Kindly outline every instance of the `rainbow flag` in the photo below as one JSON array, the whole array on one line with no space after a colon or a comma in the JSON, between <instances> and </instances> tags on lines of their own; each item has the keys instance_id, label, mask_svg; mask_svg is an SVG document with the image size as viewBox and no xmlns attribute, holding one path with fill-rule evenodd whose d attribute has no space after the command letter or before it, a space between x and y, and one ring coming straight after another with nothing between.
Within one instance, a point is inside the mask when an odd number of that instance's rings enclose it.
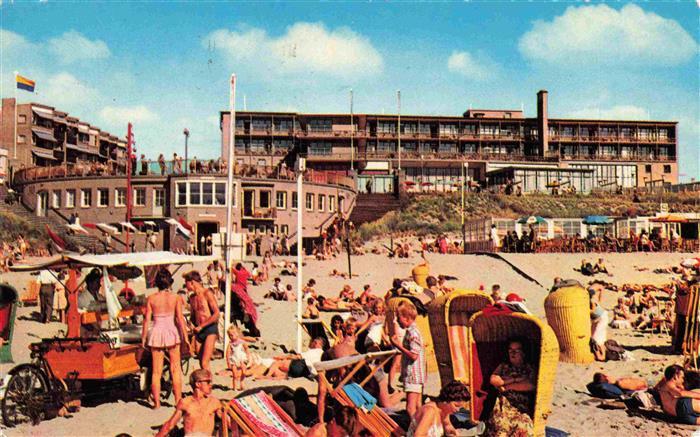
<instances>
[{"instance_id":1,"label":"rainbow flag","mask_svg":"<svg viewBox=\"0 0 700 437\"><path fill-rule=\"evenodd\" d=\"M16 81L17 87L18 89L22 89L30 92L34 92L35 86L35 82L29 79L17 74L16 77Z\"/></svg>"}]
</instances>

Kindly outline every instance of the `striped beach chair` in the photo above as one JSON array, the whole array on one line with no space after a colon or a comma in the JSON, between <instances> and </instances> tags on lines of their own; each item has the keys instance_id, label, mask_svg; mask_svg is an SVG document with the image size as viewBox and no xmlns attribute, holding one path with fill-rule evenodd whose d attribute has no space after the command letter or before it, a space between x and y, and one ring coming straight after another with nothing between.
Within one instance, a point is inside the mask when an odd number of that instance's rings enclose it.
<instances>
[{"instance_id":1,"label":"striped beach chair","mask_svg":"<svg viewBox=\"0 0 700 437\"><path fill-rule=\"evenodd\" d=\"M222 430L221 434L223 437L258 436L283 437L303 436L304 434L287 413L265 392L260 391L240 398L234 399L223 405Z\"/></svg>"}]
</instances>

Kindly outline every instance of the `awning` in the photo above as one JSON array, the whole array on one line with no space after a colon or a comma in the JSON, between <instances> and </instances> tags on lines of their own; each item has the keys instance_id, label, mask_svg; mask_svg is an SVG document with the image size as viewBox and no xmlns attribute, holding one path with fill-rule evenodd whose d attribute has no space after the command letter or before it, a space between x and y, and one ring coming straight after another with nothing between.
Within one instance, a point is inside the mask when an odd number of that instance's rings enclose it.
<instances>
[{"instance_id":1,"label":"awning","mask_svg":"<svg viewBox=\"0 0 700 437\"><path fill-rule=\"evenodd\" d=\"M96 224L97 228L106 233L117 234L118 234L119 230L115 227L104 223L100 223Z\"/></svg>"},{"instance_id":2,"label":"awning","mask_svg":"<svg viewBox=\"0 0 700 437\"><path fill-rule=\"evenodd\" d=\"M34 106L33 105L32 110L33 112L43 117L51 119L54 115L53 110L48 109Z\"/></svg>"},{"instance_id":3,"label":"awning","mask_svg":"<svg viewBox=\"0 0 700 437\"><path fill-rule=\"evenodd\" d=\"M99 155L99 152L86 147L81 146L68 143L66 143L66 148L74 150L88 154Z\"/></svg>"},{"instance_id":4,"label":"awning","mask_svg":"<svg viewBox=\"0 0 700 437\"><path fill-rule=\"evenodd\" d=\"M376 171L389 170L389 162L387 161L371 161L366 163L364 170L372 170Z\"/></svg>"},{"instance_id":5,"label":"awning","mask_svg":"<svg viewBox=\"0 0 700 437\"><path fill-rule=\"evenodd\" d=\"M52 160L56 160L58 159L54 157L52 153L48 152L47 152L32 150L32 154L40 158L45 159Z\"/></svg>"},{"instance_id":6,"label":"awning","mask_svg":"<svg viewBox=\"0 0 700 437\"><path fill-rule=\"evenodd\" d=\"M166 265L171 264L175 265L190 264L197 262L210 262L216 260L217 256L206 256L184 255L166 251L158 251L156 252L144 252L113 254L91 255L81 255L73 253L60 255L49 259L39 264L27 265L15 265L10 268L14 271L38 271L46 269L73 268L93 267L128 266L141 267L155 265Z\"/></svg>"},{"instance_id":7,"label":"awning","mask_svg":"<svg viewBox=\"0 0 700 437\"><path fill-rule=\"evenodd\" d=\"M49 141L56 142L56 140L52 133L47 132L37 129L32 129L32 132L38 137L45 140Z\"/></svg>"}]
</instances>

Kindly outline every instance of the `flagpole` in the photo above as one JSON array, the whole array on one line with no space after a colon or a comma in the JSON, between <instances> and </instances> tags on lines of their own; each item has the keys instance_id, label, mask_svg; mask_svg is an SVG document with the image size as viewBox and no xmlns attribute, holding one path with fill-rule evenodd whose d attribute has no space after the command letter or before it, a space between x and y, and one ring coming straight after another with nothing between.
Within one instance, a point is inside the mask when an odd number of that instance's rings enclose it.
<instances>
[{"instance_id":1,"label":"flagpole","mask_svg":"<svg viewBox=\"0 0 700 437\"><path fill-rule=\"evenodd\" d=\"M236 82L236 75L232 73L230 81L230 111L229 134L228 164L227 169L228 173L227 184L227 203L226 241L225 254L226 278L224 319L224 351L227 350L229 341L227 333L230 325L231 303L232 271L232 255L231 251L233 242L232 234L233 204L235 197L233 178L235 171L234 163L235 155L235 104Z\"/></svg>"},{"instance_id":2,"label":"flagpole","mask_svg":"<svg viewBox=\"0 0 700 437\"><path fill-rule=\"evenodd\" d=\"M14 157L13 159L17 160L17 123L18 117L17 113L18 109L17 94L17 78L19 72L15 71L15 75L14 98L15 102L14 115L14 133L13 137L14 153Z\"/></svg>"},{"instance_id":3,"label":"flagpole","mask_svg":"<svg viewBox=\"0 0 700 437\"><path fill-rule=\"evenodd\" d=\"M350 170L354 172L354 128L353 117L353 91L354 90L350 89L350 119L351 123L350 124L351 132L350 143L351 151Z\"/></svg>"},{"instance_id":4,"label":"flagpole","mask_svg":"<svg viewBox=\"0 0 700 437\"><path fill-rule=\"evenodd\" d=\"M401 129L400 125L401 115L401 91L397 89L397 97L398 115L397 119L398 119L397 123L398 135L398 170L401 171Z\"/></svg>"}]
</instances>

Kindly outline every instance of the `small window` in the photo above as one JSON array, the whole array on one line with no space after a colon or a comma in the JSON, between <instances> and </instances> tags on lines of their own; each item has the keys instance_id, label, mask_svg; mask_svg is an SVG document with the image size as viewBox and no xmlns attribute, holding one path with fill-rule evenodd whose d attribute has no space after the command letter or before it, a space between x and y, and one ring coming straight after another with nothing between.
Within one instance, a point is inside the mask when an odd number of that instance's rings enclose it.
<instances>
[{"instance_id":1,"label":"small window","mask_svg":"<svg viewBox=\"0 0 700 437\"><path fill-rule=\"evenodd\" d=\"M26 124L27 120L27 116L24 114L19 114L18 117L18 124Z\"/></svg>"},{"instance_id":2,"label":"small window","mask_svg":"<svg viewBox=\"0 0 700 437\"><path fill-rule=\"evenodd\" d=\"M201 205L201 183L197 182L193 182L189 184L189 205Z\"/></svg>"},{"instance_id":3,"label":"small window","mask_svg":"<svg viewBox=\"0 0 700 437\"><path fill-rule=\"evenodd\" d=\"M313 211L314 198L314 194L310 193L307 193L306 196L306 210L309 211Z\"/></svg>"},{"instance_id":4,"label":"small window","mask_svg":"<svg viewBox=\"0 0 700 437\"><path fill-rule=\"evenodd\" d=\"M289 226L287 225L280 225L280 232L285 235L288 235L289 233Z\"/></svg>"},{"instance_id":5,"label":"small window","mask_svg":"<svg viewBox=\"0 0 700 437\"><path fill-rule=\"evenodd\" d=\"M328 210L330 212L335 212L336 204L336 197L333 195L329 195Z\"/></svg>"},{"instance_id":6,"label":"small window","mask_svg":"<svg viewBox=\"0 0 700 437\"><path fill-rule=\"evenodd\" d=\"M98 199L97 207L108 207L109 205L109 190L104 188L97 189Z\"/></svg>"},{"instance_id":7,"label":"small window","mask_svg":"<svg viewBox=\"0 0 700 437\"><path fill-rule=\"evenodd\" d=\"M18 135L18 139L17 140L18 144L22 144L26 143L26 136L24 135Z\"/></svg>"},{"instance_id":8,"label":"small window","mask_svg":"<svg viewBox=\"0 0 700 437\"><path fill-rule=\"evenodd\" d=\"M126 206L126 188L116 188L115 191L115 206L118 207L122 207Z\"/></svg>"},{"instance_id":9,"label":"small window","mask_svg":"<svg viewBox=\"0 0 700 437\"><path fill-rule=\"evenodd\" d=\"M287 199L287 192L285 191L277 191L276 194L276 205L277 209L284 210L286 209Z\"/></svg>"},{"instance_id":10,"label":"small window","mask_svg":"<svg viewBox=\"0 0 700 437\"><path fill-rule=\"evenodd\" d=\"M226 197L226 184L224 183L215 183L214 204L220 206L225 205Z\"/></svg>"},{"instance_id":11,"label":"small window","mask_svg":"<svg viewBox=\"0 0 700 437\"><path fill-rule=\"evenodd\" d=\"M298 193L296 192L292 192L292 201L291 208L292 210L296 210L298 207Z\"/></svg>"},{"instance_id":12,"label":"small window","mask_svg":"<svg viewBox=\"0 0 700 437\"><path fill-rule=\"evenodd\" d=\"M187 203L187 183L185 182L178 182L176 185L176 206L185 206Z\"/></svg>"},{"instance_id":13,"label":"small window","mask_svg":"<svg viewBox=\"0 0 700 437\"><path fill-rule=\"evenodd\" d=\"M271 192L269 191L264 191L264 190L259 192L259 204L260 208L270 208L271 198Z\"/></svg>"},{"instance_id":14,"label":"small window","mask_svg":"<svg viewBox=\"0 0 700 437\"><path fill-rule=\"evenodd\" d=\"M146 189L144 188L135 188L134 191L134 206L146 206Z\"/></svg>"},{"instance_id":15,"label":"small window","mask_svg":"<svg viewBox=\"0 0 700 437\"><path fill-rule=\"evenodd\" d=\"M648 164L646 166L645 164L645 169L646 173L651 173L652 171L652 165Z\"/></svg>"},{"instance_id":16,"label":"small window","mask_svg":"<svg viewBox=\"0 0 700 437\"><path fill-rule=\"evenodd\" d=\"M157 207L164 207L165 205L165 191L162 189L154 189L154 206Z\"/></svg>"},{"instance_id":17,"label":"small window","mask_svg":"<svg viewBox=\"0 0 700 437\"><path fill-rule=\"evenodd\" d=\"M261 167L265 167L266 165L266 160L264 159L258 159L257 162L257 166Z\"/></svg>"},{"instance_id":18,"label":"small window","mask_svg":"<svg viewBox=\"0 0 700 437\"><path fill-rule=\"evenodd\" d=\"M322 212L325 211L325 202L326 196L322 194L319 194L318 197L318 211Z\"/></svg>"},{"instance_id":19,"label":"small window","mask_svg":"<svg viewBox=\"0 0 700 437\"><path fill-rule=\"evenodd\" d=\"M61 191L59 190L54 190L52 193L52 208L57 209L61 208Z\"/></svg>"},{"instance_id":20,"label":"small window","mask_svg":"<svg viewBox=\"0 0 700 437\"><path fill-rule=\"evenodd\" d=\"M202 183L202 204L205 205L213 205L214 198L213 197L213 190L214 184L210 182L204 182L206 183Z\"/></svg>"},{"instance_id":21,"label":"small window","mask_svg":"<svg viewBox=\"0 0 700 437\"><path fill-rule=\"evenodd\" d=\"M66 190L66 208L74 208L75 206L75 198L76 194L75 190Z\"/></svg>"},{"instance_id":22,"label":"small window","mask_svg":"<svg viewBox=\"0 0 700 437\"><path fill-rule=\"evenodd\" d=\"M664 168L664 173L666 174L670 174L671 172L671 165L664 165L663 170Z\"/></svg>"}]
</instances>

